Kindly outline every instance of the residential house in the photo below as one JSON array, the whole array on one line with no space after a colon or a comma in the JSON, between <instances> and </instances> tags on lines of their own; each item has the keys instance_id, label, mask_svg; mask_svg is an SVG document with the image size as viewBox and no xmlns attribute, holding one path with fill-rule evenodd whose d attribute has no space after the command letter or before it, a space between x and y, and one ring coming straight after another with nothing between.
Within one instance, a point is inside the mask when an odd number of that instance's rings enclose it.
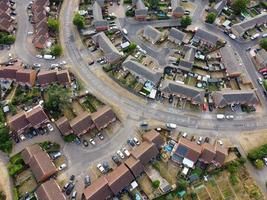
<instances>
[{"instance_id":1,"label":"residential house","mask_svg":"<svg viewBox=\"0 0 267 200\"><path fill-rule=\"evenodd\" d=\"M194 43L198 44L202 46L203 45L211 47L215 47L220 40L220 38L218 36L211 33L200 28L198 28L195 30L195 34L193 38L193 43Z\"/></svg>"},{"instance_id":2,"label":"residential house","mask_svg":"<svg viewBox=\"0 0 267 200\"><path fill-rule=\"evenodd\" d=\"M144 167L141 163L140 160L137 159L132 156L130 156L130 157L126 159L124 163L128 168L136 179L138 177L144 172Z\"/></svg>"},{"instance_id":3,"label":"residential house","mask_svg":"<svg viewBox=\"0 0 267 200\"><path fill-rule=\"evenodd\" d=\"M119 62L121 59L123 55L123 54L118 51L118 50L105 34L104 32L100 32L92 37L92 38L94 42L104 53L104 55L109 63L113 64Z\"/></svg>"},{"instance_id":4,"label":"residential house","mask_svg":"<svg viewBox=\"0 0 267 200\"><path fill-rule=\"evenodd\" d=\"M263 49L259 49L261 50L255 52L254 50L251 54L253 63L258 67L261 68L267 68L267 51Z\"/></svg>"},{"instance_id":5,"label":"residential house","mask_svg":"<svg viewBox=\"0 0 267 200\"><path fill-rule=\"evenodd\" d=\"M11 117L8 121L11 131L16 132L14 133L20 134L30 128L37 128L41 127L45 124L49 122L49 119L43 110L43 108L39 105L28 111L23 111Z\"/></svg>"},{"instance_id":6,"label":"residential house","mask_svg":"<svg viewBox=\"0 0 267 200\"><path fill-rule=\"evenodd\" d=\"M145 26L145 27L143 31L143 36L145 39L149 41L153 44L155 44L161 40L163 35L162 34L160 31L150 25L149 25Z\"/></svg>"},{"instance_id":7,"label":"residential house","mask_svg":"<svg viewBox=\"0 0 267 200\"><path fill-rule=\"evenodd\" d=\"M267 13L265 12L255 17L245 20L239 23L235 24L231 27L231 29L234 35L236 35L238 37L242 37L245 32L253 28L257 25L259 26L267 23Z\"/></svg>"},{"instance_id":8,"label":"residential house","mask_svg":"<svg viewBox=\"0 0 267 200\"><path fill-rule=\"evenodd\" d=\"M59 130L63 136L69 135L69 134L73 133L73 131L68 120L64 115L63 117L62 117L56 121L56 124Z\"/></svg>"},{"instance_id":9,"label":"residential house","mask_svg":"<svg viewBox=\"0 0 267 200\"><path fill-rule=\"evenodd\" d=\"M212 96L214 101L214 103L217 108L221 108L232 105L233 104L239 104L243 105L254 106L258 103L258 99L254 90L237 90L223 89L225 90L213 92Z\"/></svg>"},{"instance_id":10,"label":"residential house","mask_svg":"<svg viewBox=\"0 0 267 200\"><path fill-rule=\"evenodd\" d=\"M222 62L226 69L227 75L232 78L235 78L240 76L241 74L240 66L239 62L240 63L233 49L233 48L226 46L220 49L221 58L221 62Z\"/></svg>"},{"instance_id":11,"label":"residential house","mask_svg":"<svg viewBox=\"0 0 267 200\"><path fill-rule=\"evenodd\" d=\"M35 145L25 148L22 153L22 159L23 157L25 163L29 165L31 170L33 173L38 183L45 181L46 180L57 172L57 170L54 164L47 153L45 152L40 148L39 148Z\"/></svg>"},{"instance_id":12,"label":"residential house","mask_svg":"<svg viewBox=\"0 0 267 200\"><path fill-rule=\"evenodd\" d=\"M133 4L135 7L135 19L138 20L145 20L148 14L148 9L144 4L143 0L134 0L133 3Z\"/></svg>"},{"instance_id":13,"label":"residential house","mask_svg":"<svg viewBox=\"0 0 267 200\"><path fill-rule=\"evenodd\" d=\"M6 32L8 33L12 33L14 29L14 22L13 24L14 19L10 16L10 10L11 4L10 6L9 0L3 0L1 1L0 2L0 31Z\"/></svg>"},{"instance_id":14,"label":"residential house","mask_svg":"<svg viewBox=\"0 0 267 200\"><path fill-rule=\"evenodd\" d=\"M165 143L163 137L155 130L153 129L149 131L144 134L143 133L143 137L144 141L151 142L149 143L154 143L158 149L162 147L164 144Z\"/></svg>"},{"instance_id":15,"label":"residential house","mask_svg":"<svg viewBox=\"0 0 267 200\"><path fill-rule=\"evenodd\" d=\"M39 84L43 87L50 85L54 83L58 83L62 85L69 85L71 81L70 78L68 70L48 70L46 71L40 71L37 76L37 80L38 84Z\"/></svg>"},{"instance_id":16,"label":"residential house","mask_svg":"<svg viewBox=\"0 0 267 200\"><path fill-rule=\"evenodd\" d=\"M178 163L183 164L188 167L192 169L194 165L198 160L201 154L201 150L202 150L201 146L184 138L180 138L177 145L174 147L174 151L172 156L172 160Z\"/></svg>"},{"instance_id":17,"label":"residential house","mask_svg":"<svg viewBox=\"0 0 267 200\"><path fill-rule=\"evenodd\" d=\"M90 186L84 189L82 196L82 200L106 200L110 198L114 195L110 187L106 176L102 176L94 181Z\"/></svg>"},{"instance_id":18,"label":"residential house","mask_svg":"<svg viewBox=\"0 0 267 200\"><path fill-rule=\"evenodd\" d=\"M152 160L156 158L159 153L159 152L155 144L145 141L143 143L138 146L135 150L131 152L132 156L136 159L140 160L141 164L145 166L147 164Z\"/></svg>"},{"instance_id":19,"label":"residential house","mask_svg":"<svg viewBox=\"0 0 267 200\"><path fill-rule=\"evenodd\" d=\"M227 0L222 0L218 2L213 6L215 7L213 7L208 11L211 12L212 12L218 15L220 15L223 9L227 4Z\"/></svg>"},{"instance_id":20,"label":"residential house","mask_svg":"<svg viewBox=\"0 0 267 200\"><path fill-rule=\"evenodd\" d=\"M87 112L85 111L81 113L76 117L70 121L70 125L72 129L74 134L78 136L82 135L86 133L90 130L95 127L95 126L92 119L90 114Z\"/></svg>"},{"instance_id":21,"label":"residential house","mask_svg":"<svg viewBox=\"0 0 267 200\"><path fill-rule=\"evenodd\" d=\"M186 43L186 34L183 32L175 28L171 28L169 34L168 39L172 42L173 42L178 45L183 45L181 44Z\"/></svg>"},{"instance_id":22,"label":"residential house","mask_svg":"<svg viewBox=\"0 0 267 200\"><path fill-rule=\"evenodd\" d=\"M180 0L171 0L172 16L179 18L181 18L184 14L184 10L182 6L180 4Z\"/></svg>"},{"instance_id":23,"label":"residential house","mask_svg":"<svg viewBox=\"0 0 267 200\"><path fill-rule=\"evenodd\" d=\"M122 164L117 167L110 173L107 176L108 183L110 188L115 195L116 195L123 191L134 179L134 177L130 171L126 166L125 164Z\"/></svg>"},{"instance_id":24,"label":"residential house","mask_svg":"<svg viewBox=\"0 0 267 200\"><path fill-rule=\"evenodd\" d=\"M202 149L202 152L199 158L199 161L202 163L206 164L210 164L213 160L215 158L216 154L215 146L209 143L205 143L201 145Z\"/></svg>"},{"instance_id":25,"label":"residential house","mask_svg":"<svg viewBox=\"0 0 267 200\"><path fill-rule=\"evenodd\" d=\"M101 4L98 3L98 1L95 1L93 4L93 18L94 18L93 22L94 26L97 31L103 31L108 29L108 24L107 20L105 20L103 19L102 10Z\"/></svg>"},{"instance_id":26,"label":"residential house","mask_svg":"<svg viewBox=\"0 0 267 200\"><path fill-rule=\"evenodd\" d=\"M113 122L117 121L115 120L117 119L115 114L110 107L106 106L104 106L97 111L93 113L92 112L91 118L95 125L98 130L101 130L105 128L110 124Z\"/></svg>"},{"instance_id":27,"label":"residential house","mask_svg":"<svg viewBox=\"0 0 267 200\"><path fill-rule=\"evenodd\" d=\"M35 192L35 196L37 197L37 200L67 200L67 199L64 193L62 192L60 187L54 179L51 179L47 181L39 186Z\"/></svg>"},{"instance_id":28,"label":"residential house","mask_svg":"<svg viewBox=\"0 0 267 200\"><path fill-rule=\"evenodd\" d=\"M134 76L138 77L138 81L144 84L147 81L149 81L153 83L156 87L161 79L161 74L153 71L151 70L147 67L138 62L134 57L130 56L122 63L123 70L124 69L130 71Z\"/></svg>"},{"instance_id":29,"label":"residential house","mask_svg":"<svg viewBox=\"0 0 267 200\"><path fill-rule=\"evenodd\" d=\"M187 99L189 101L193 104L202 104L204 100L204 95L205 91L202 89L201 89L187 85L180 83L168 80L163 80L161 83L160 92L166 97L170 97L168 96L173 95L178 97Z\"/></svg>"},{"instance_id":30,"label":"residential house","mask_svg":"<svg viewBox=\"0 0 267 200\"><path fill-rule=\"evenodd\" d=\"M221 167L224 163L225 160L228 155L228 153L227 149L223 147L217 143L215 146L216 155L215 156L212 162L216 167Z\"/></svg>"},{"instance_id":31,"label":"residential house","mask_svg":"<svg viewBox=\"0 0 267 200\"><path fill-rule=\"evenodd\" d=\"M24 86L33 87L35 83L36 78L36 74L37 74L35 70L29 69L21 69L16 72L16 81L19 85Z\"/></svg>"},{"instance_id":32,"label":"residential house","mask_svg":"<svg viewBox=\"0 0 267 200\"><path fill-rule=\"evenodd\" d=\"M34 34L33 39L32 41L35 47L35 48L42 49L46 47L46 44L49 38L48 27L47 23L46 8L47 7L49 6L49 0L35 0L32 5L33 21L34 25L33 26L34 30Z\"/></svg>"}]
</instances>

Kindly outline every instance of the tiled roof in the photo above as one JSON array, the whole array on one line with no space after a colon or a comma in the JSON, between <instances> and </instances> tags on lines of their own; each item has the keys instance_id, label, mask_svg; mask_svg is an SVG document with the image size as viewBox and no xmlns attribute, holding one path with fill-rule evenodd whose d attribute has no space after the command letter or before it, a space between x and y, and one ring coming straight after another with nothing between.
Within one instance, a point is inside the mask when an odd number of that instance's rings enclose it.
<instances>
[{"instance_id":1,"label":"tiled roof","mask_svg":"<svg viewBox=\"0 0 267 200\"><path fill-rule=\"evenodd\" d=\"M72 127L71 129L70 124L67 118L66 117L62 117L56 121L56 124L60 131L62 135L70 135L68 134L72 133Z\"/></svg>"},{"instance_id":2,"label":"tiled roof","mask_svg":"<svg viewBox=\"0 0 267 200\"><path fill-rule=\"evenodd\" d=\"M136 159L132 156L131 156L125 160L124 164L129 168L131 172L134 176L135 178L139 176L144 170L144 166L141 164L140 160Z\"/></svg>"},{"instance_id":3,"label":"tiled roof","mask_svg":"<svg viewBox=\"0 0 267 200\"><path fill-rule=\"evenodd\" d=\"M97 129L100 130L105 127L110 123L116 119L116 115L115 114L110 107L106 106L104 106L97 111L93 113L92 114L91 116L94 123Z\"/></svg>"},{"instance_id":4,"label":"tiled roof","mask_svg":"<svg viewBox=\"0 0 267 200\"><path fill-rule=\"evenodd\" d=\"M158 147L156 148L159 148L165 143L163 138L158 132L153 129L143 134L143 139L146 141L153 143Z\"/></svg>"},{"instance_id":5,"label":"tiled roof","mask_svg":"<svg viewBox=\"0 0 267 200\"><path fill-rule=\"evenodd\" d=\"M143 34L143 37L150 41L154 44L160 40L162 36L162 33L160 31L153 27L149 25L145 26Z\"/></svg>"},{"instance_id":6,"label":"tiled roof","mask_svg":"<svg viewBox=\"0 0 267 200\"><path fill-rule=\"evenodd\" d=\"M94 126L92 119L89 113L85 111L81 113L76 117L70 121L70 125L74 132L74 134L79 135L84 134L92 128L92 126Z\"/></svg>"},{"instance_id":7,"label":"tiled roof","mask_svg":"<svg viewBox=\"0 0 267 200\"><path fill-rule=\"evenodd\" d=\"M21 155L25 163L25 164L29 164L30 161L33 156L38 153L42 151L43 151L39 145L37 144L35 144L31 146L27 146L22 152Z\"/></svg>"}]
</instances>

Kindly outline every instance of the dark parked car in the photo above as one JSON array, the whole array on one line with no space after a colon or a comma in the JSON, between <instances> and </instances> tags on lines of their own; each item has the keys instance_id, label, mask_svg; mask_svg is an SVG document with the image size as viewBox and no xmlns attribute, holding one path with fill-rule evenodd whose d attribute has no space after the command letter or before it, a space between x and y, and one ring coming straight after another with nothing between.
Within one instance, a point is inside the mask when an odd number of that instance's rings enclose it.
<instances>
[{"instance_id":1,"label":"dark parked car","mask_svg":"<svg viewBox=\"0 0 267 200\"><path fill-rule=\"evenodd\" d=\"M86 175L84 179L84 182L85 188L89 186L90 184L91 186L91 182L90 177L89 175Z\"/></svg>"},{"instance_id":2,"label":"dark parked car","mask_svg":"<svg viewBox=\"0 0 267 200\"><path fill-rule=\"evenodd\" d=\"M127 142L131 147L134 147L135 145L135 141L134 143L133 139L128 139Z\"/></svg>"},{"instance_id":3,"label":"dark parked car","mask_svg":"<svg viewBox=\"0 0 267 200\"><path fill-rule=\"evenodd\" d=\"M66 195L70 195L74 188L75 184L71 182L67 188L66 191Z\"/></svg>"},{"instance_id":4,"label":"dark parked car","mask_svg":"<svg viewBox=\"0 0 267 200\"><path fill-rule=\"evenodd\" d=\"M118 165L122 163L121 162L117 156L115 154L114 156L113 154L112 159L114 162L115 163Z\"/></svg>"},{"instance_id":5,"label":"dark parked car","mask_svg":"<svg viewBox=\"0 0 267 200\"><path fill-rule=\"evenodd\" d=\"M70 180L72 182L74 182L75 178L75 175L71 175Z\"/></svg>"},{"instance_id":6,"label":"dark parked car","mask_svg":"<svg viewBox=\"0 0 267 200\"><path fill-rule=\"evenodd\" d=\"M87 140L83 140L83 145L86 147L88 147L89 144Z\"/></svg>"},{"instance_id":7,"label":"dark parked car","mask_svg":"<svg viewBox=\"0 0 267 200\"><path fill-rule=\"evenodd\" d=\"M205 143L209 143L210 140L209 137L206 137L204 141Z\"/></svg>"}]
</instances>

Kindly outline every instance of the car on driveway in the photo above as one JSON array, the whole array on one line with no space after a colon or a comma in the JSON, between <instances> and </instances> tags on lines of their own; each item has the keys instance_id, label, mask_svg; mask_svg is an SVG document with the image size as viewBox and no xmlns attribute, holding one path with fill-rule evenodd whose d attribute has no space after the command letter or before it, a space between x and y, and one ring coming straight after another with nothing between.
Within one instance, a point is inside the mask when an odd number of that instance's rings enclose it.
<instances>
[{"instance_id":1,"label":"car on driveway","mask_svg":"<svg viewBox=\"0 0 267 200\"><path fill-rule=\"evenodd\" d=\"M53 126L49 123L48 122L47 127L49 130L49 131L53 131L54 130Z\"/></svg>"},{"instance_id":2,"label":"car on driveway","mask_svg":"<svg viewBox=\"0 0 267 200\"><path fill-rule=\"evenodd\" d=\"M125 157L121 151L119 150L116 152L121 159L124 159Z\"/></svg>"},{"instance_id":3,"label":"car on driveway","mask_svg":"<svg viewBox=\"0 0 267 200\"><path fill-rule=\"evenodd\" d=\"M101 163L100 162L97 166L97 167L101 173L105 173L105 170Z\"/></svg>"},{"instance_id":4,"label":"car on driveway","mask_svg":"<svg viewBox=\"0 0 267 200\"><path fill-rule=\"evenodd\" d=\"M134 141L136 145L140 145L140 141L135 137L134 136L133 141Z\"/></svg>"},{"instance_id":5,"label":"car on driveway","mask_svg":"<svg viewBox=\"0 0 267 200\"><path fill-rule=\"evenodd\" d=\"M229 36L231 39L235 40L236 38L236 36L234 34L230 33Z\"/></svg>"},{"instance_id":6,"label":"car on driveway","mask_svg":"<svg viewBox=\"0 0 267 200\"><path fill-rule=\"evenodd\" d=\"M113 155L112 158L112 159L114 162L114 163L118 165L122 163L121 162L118 157L117 155Z\"/></svg>"},{"instance_id":7,"label":"car on driveway","mask_svg":"<svg viewBox=\"0 0 267 200\"><path fill-rule=\"evenodd\" d=\"M86 175L84 178L84 182L85 188L89 186L90 184L91 186L91 180L89 175Z\"/></svg>"},{"instance_id":8,"label":"car on driveway","mask_svg":"<svg viewBox=\"0 0 267 200\"><path fill-rule=\"evenodd\" d=\"M54 158L54 160L58 158L62 155L61 152L55 152L57 153L52 153L51 156L53 160Z\"/></svg>"},{"instance_id":9,"label":"car on driveway","mask_svg":"<svg viewBox=\"0 0 267 200\"><path fill-rule=\"evenodd\" d=\"M234 115L226 115L225 118L229 120L233 120L234 119Z\"/></svg>"},{"instance_id":10,"label":"car on driveway","mask_svg":"<svg viewBox=\"0 0 267 200\"><path fill-rule=\"evenodd\" d=\"M60 171L61 171L67 167L66 163L64 163L60 165L58 169Z\"/></svg>"},{"instance_id":11,"label":"car on driveway","mask_svg":"<svg viewBox=\"0 0 267 200\"><path fill-rule=\"evenodd\" d=\"M84 139L83 141L83 145L86 147L88 147L89 144L87 140Z\"/></svg>"},{"instance_id":12,"label":"car on driveway","mask_svg":"<svg viewBox=\"0 0 267 200\"><path fill-rule=\"evenodd\" d=\"M98 136L100 140L104 140L104 137L102 133L100 132L96 135Z\"/></svg>"},{"instance_id":13,"label":"car on driveway","mask_svg":"<svg viewBox=\"0 0 267 200\"><path fill-rule=\"evenodd\" d=\"M133 139L128 139L127 142L127 144L131 146L131 147L135 147L136 144L135 143Z\"/></svg>"},{"instance_id":14,"label":"car on driveway","mask_svg":"<svg viewBox=\"0 0 267 200\"><path fill-rule=\"evenodd\" d=\"M89 142L94 146L96 145L96 142L91 138L90 140L89 138Z\"/></svg>"},{"instance_id":15,"label":"car on driveway","mask_svg":"<svg viewBox=\"0 0 267 200\"><path fill-rule=\"evenodd\" d=\"M72 182L71 182L66 190L66 195L70 195L74 188L75 184Z\"/></svg>"},{"instance_id":16,"label":"car on driveway","mask_svg":"<svg viewBox=\"0 0 267 200\"><path fill-rule=\"evenodd\" d=\"M71 200L76 200L77 195L77 191L73 191L71 198Z\"/></svg>"},{"instance_id":17,"label":"car on driveway","mask_svg":"<svg viewBox=\"0 0 267 200\"><path fill-rule=\"evenodd\" d=\"M130 156L130 152L124 147L123 146L122 151L128 158Z\"/></svg>"}]
</instances>

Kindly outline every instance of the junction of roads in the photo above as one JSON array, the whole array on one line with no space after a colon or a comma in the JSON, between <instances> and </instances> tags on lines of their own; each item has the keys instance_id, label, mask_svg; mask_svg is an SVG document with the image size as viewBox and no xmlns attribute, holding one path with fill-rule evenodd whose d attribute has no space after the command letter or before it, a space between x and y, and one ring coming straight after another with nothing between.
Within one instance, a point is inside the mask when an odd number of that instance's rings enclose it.
<instances>
[{"instance_id":1,"label":"junction of roads","mask_svg":"<svg viewBox=\"0 0 267 200\"><path fill-rule=\"evenodd\" d=\"M227 42L240 58L242 66L246 69L252 81L253 85L256 89L261 102L262 108L260 112L249 114L239 114L232 120L216 120L216 114L207 112L194 112L165 106L155 101L151 101L134 95L114 82L104 73L100 75L96 72L99 67L96 63L88 68L87 59L91 53L82 43L79 33L72 22L74 14L79 9L79 0L65 0L62 5L59 18L60 24L60 42L63 48L63 56L53 61L41 60L36 57L31 43L27 41L27 33L32 30L32 26L28 20L27 10L30 0L16 0L17 24L17 29L16 42L10 51L24 62L29 64L38 63L48 67L53 63L63 60L67 61L72 70L83 82L86 89L102 101L111 106L118 114L122 123L121 129L105 143L98 146L92 149L81 149L73 144L67 144L64 148L64 153L68 158L70 168L67 170L69 174L74 174L82 171L84 166L90 165L106 158L116 151L117 147L122 145L130 136L135 134L136 130L142 121L155 122L163 124L169 122L177 124L177 127L198 134L204 134L215 137L223 135L229 137L234 144L238 145L238 135L243 132L267 129L267 115L266 111L267 103L261 87L257 82L258 76L257 72L245 49L251 46L256 45L257 41L250 41L246 42L239 40L233 40L223 33L223 31L214 25L205 23L201 16L208 4L207 0L194 1L197 7L192 17L192 24L219 36ZM116 18L116 25L121 28L126 28L129 33L129 39L140 30L148 25L167 26L174 25L178 22L174 19L155 21L150 21L140 22L126 18ZM158 55L159 63L164 64L168 50L164 49L159 52L150 52ZM266 182L262 180L262 174L255 173L254 176L263 184Z\"/></svg>"}]
</instances>

